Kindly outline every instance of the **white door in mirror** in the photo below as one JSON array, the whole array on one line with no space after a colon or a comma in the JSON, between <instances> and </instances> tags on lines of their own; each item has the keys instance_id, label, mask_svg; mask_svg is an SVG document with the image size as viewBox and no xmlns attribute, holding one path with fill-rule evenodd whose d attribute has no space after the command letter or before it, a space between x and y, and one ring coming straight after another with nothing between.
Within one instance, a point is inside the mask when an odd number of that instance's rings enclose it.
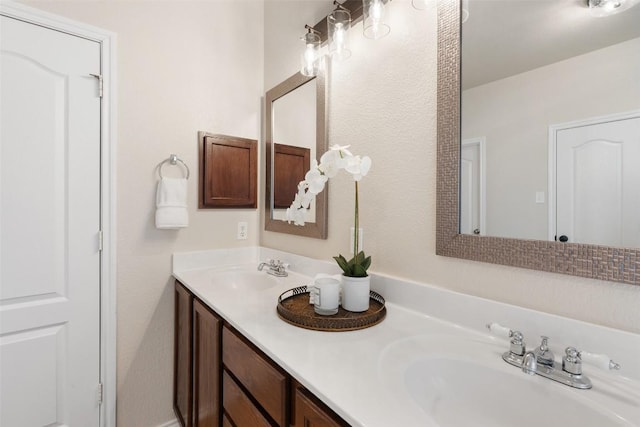
<instances>
[{"instance_id":1,"label":"white door in mirror","mask_svg":"<svg viewBox=\"0 0 640 427\"><path fill-rule=\"evenodd\" d=\"M485 137L462 140L461 148L460 179L460 232L463 234L485 234L484 217L484 173L483 162Z\"/></svg>"},{"instance_id":2,"label":"white door in mirror","mask_svg":"<svg viewBox=\"0 0 640 427\"><path fill-rule=\"evenodd\" d=\"M556 239L576 243L589 243L609 246L640 247L640 194L637 190L640 186L640 117L637 117L558 130L556 137Z\"/></svg>"}]
</instances>

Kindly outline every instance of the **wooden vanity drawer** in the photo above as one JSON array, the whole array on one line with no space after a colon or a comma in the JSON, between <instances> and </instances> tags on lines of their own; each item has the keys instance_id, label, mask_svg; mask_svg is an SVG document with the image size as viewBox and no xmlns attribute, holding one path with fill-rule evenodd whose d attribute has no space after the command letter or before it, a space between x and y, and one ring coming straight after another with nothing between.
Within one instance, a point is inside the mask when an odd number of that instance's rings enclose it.
<instances>
[{"instance_id":1,"label":"wooden vanity drawer","mask_svg":"<svg viewBox=\"0 0 640 427\"><path fill-rule=\"evenodd\" d=\"M287 390L287 378L286 374L271 364L254 348L225 326L223 330L222 347L222 356L223 364L237 379L279 426L283 427L287 426L287 415L288 411L287 404L288 399Z\"/></svg>"},{"instance_id":2,"label":"wooden vanity drawer","mask_svg":"<svg viewBox=\"0 0 640 427\"><path fill-rule=\"evenodd\" d=\"M348 427L349 425L345 422L304 388L300 387L295 387L294 397L292 423L292 427Z\"/></svg>"},{"instance_id":3,"label":"wooden vanity drawer","mask_svg":"<svg viewBox=\"0 0 640 427\"><path fill-rule=\"evenodd\" d=\"M237 426L241 427L245 426L258 427L272 427L269 422L252 403L226 371L223 371L223 406L225 414L224 419L225 423L230 426L229 419Z\"/></svg>"},{"instance_id":4,"label":"wooden vanity drawer","mask_svg":"<svg viewBox=\"0 0 640 427\"><path fill-rule=\"evenodd\" d=\"M228 417L227 417L225 413L222 418L222 427L233 427L232 423L231 422Z\"/></svg>"}]
</instances>

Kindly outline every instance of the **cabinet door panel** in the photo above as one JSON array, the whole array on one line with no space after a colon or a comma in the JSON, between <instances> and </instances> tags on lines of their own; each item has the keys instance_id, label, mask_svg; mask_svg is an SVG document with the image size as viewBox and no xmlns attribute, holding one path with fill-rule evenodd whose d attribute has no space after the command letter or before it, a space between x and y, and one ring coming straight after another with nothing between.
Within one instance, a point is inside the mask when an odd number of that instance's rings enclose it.
<instances>
[{"instance_id":1,"label":"cabinet door panel","mask_svg":"<svg viewBox=\"0 0 640 427\"><path fill-rule=\"evenodd\" d=\"M287 426L287 376L276 368L234 333L226 327L223 330L223 364L251 394L272 418L282 427Z\"/></svg>"},{"instance_id":2,"label":"cabinet door panel","mask_svg":"<svg viewBox=\"0 0 640 427\"><path fill-rule=\"evenodd\" d=\"M192 427L192 338L192 316L193 298L190 292L176 280L175 285L175 294L174 367L174 410L178 419L183 427Z\"/></svg>"},{"instance_id":3,"label":"cabinet door panel","mask_svg":"<svg viewBox=\"0 0 640 427\"><path fill-rule=\"evenodd\" d=\"M304 389L300 388L296 388L295 395L294 409L295 415L295 422L294 427L345 427L347 424L337 419L337 416L330 414L328 409L324 409L313 401L313 399L309 393Z\"/></svg>"},{"instance_id":4,"label":"cabinet door panel","mask_svg":"<svg viewBox=\"0 0 640 427\"><path fill-rule=\"evenodd\" d=\"M237 427L271 427L269 422L252 403L235 382L224 370L223 373L223 404L225 413Z\"/></svg>"},{"instance_id":5,"label":"cabinet door panel","mask_svg":"<svg viewBox=\"0 0 640 427\"><path fill-rule=\"evenodd\" d=\"M223 414L222 423L222 427L234 427L233 425L226 415L227 414Z\"/></svg>"},{"instance_id":6,"label":"cabinet door panel","mask_svg":"<svg viewBox=\"0 0 640 427\"><path fill-rule=\"evenodd\" d=\"M220 355L222 321L199 300L194 300L193 309L193 337L194 341L193 376L194 391L193 396L193 427L220 427L221 408Z\"/></svg>"}]
</instances>

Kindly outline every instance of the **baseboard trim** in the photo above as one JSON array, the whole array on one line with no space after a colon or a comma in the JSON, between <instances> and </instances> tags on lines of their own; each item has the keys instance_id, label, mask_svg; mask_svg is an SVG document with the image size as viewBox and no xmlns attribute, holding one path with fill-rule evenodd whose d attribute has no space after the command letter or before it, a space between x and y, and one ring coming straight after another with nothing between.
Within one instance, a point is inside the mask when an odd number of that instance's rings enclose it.
<instances>
[{"instance_id":1,"label":"baseboard trim","mask_svg":"<svg viewBox=\"0 0 640 427\"><path fill-rule=\"evenodd\" d=\"M158 427L182 427L177 419L173 419L175 420L172 420L157 426Z\"/></svg>"}]
</instances>

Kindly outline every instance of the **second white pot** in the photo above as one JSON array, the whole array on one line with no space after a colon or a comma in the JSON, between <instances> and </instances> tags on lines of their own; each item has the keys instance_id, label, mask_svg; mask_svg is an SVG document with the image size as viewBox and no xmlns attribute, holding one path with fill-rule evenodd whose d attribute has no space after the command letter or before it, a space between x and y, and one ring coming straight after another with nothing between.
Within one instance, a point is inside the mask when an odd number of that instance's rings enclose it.
<instances>
[{"instance_id":1,"label":"second white pot","mask_svg":"<svg viewBox=\"0 0 640 427\"><path fill-rule=\"evenodd\" d=\"M345 310L355 312L362 312L368 310L370 297L370 277L349 277L344 275L341 277L342 281L342 300L341 305Z\"/></svg>"}]
</instances>

